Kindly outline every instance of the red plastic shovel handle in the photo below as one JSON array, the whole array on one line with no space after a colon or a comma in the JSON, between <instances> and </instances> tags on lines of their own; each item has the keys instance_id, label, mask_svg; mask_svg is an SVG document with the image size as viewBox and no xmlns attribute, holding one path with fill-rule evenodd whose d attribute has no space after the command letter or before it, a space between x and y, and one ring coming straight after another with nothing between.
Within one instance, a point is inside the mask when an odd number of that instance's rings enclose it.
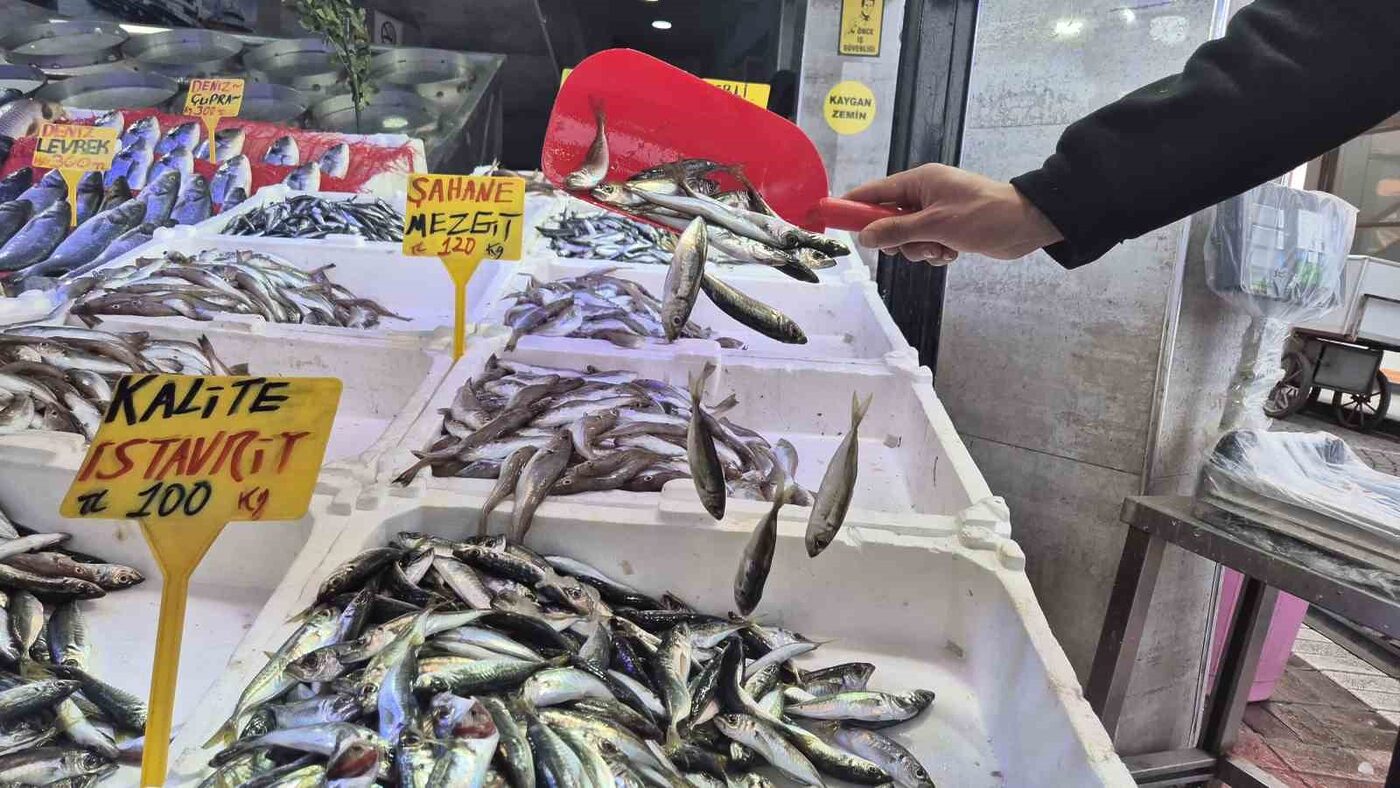
<instances>
[{"instance_id":1,"label":"red plastic shovel handle","mask_svg":"<svg viewBox=\"0 0 1400 788\"><path fill-rule=\"evenodd\" d=\"M836 198L821 198L816 207L816 213L821 224L831 228L858 232L877 220L903 215L903 211L893 207Z\"/></svg>"}]
</instances>

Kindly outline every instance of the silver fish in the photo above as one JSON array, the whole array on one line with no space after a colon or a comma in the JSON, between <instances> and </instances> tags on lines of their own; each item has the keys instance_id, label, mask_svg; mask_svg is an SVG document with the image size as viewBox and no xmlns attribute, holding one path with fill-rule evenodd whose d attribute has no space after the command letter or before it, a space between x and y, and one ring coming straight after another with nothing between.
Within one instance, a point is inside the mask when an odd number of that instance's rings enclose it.
<instances>
[{"instance_id":1,"label":"silver fish","mask_svg":"<svg viewBox=\"0 0 1400 788\"><path fill-rule=\"evenodd\" d=\"M316 191L320 189L321 169L319 162L312 161L298 166L284 178L283 183L293 190L302 191Z\"/></svg>"},{"instance_id":2,"label":"silver fish","mask_svg":"<svg viewBox=\"0 0 1400 788\"><path fill-rule=\"evenodd\" d=\"M858 428L870 405L871 397L867 397L863 403L853 392L850 426L827 467L809 518L805 539L809 556L814 557L822 552L834 539L843 523L853 495L858 471L859 436Z\"/></svg>"},{"instance_id":3,"label":"silver fish","mask_svg":"<svg viewBox=\"0 0 1400 788\"><path fill-rule=\"evenodd\" d=\"M536 454L537 446L524 446L513 451L502 465L496 484L483 505L479 518L477 532L479 536L485 535L490 514L505 499L513 495L521 472L528 462Z\"/></svg>"},{"instance_id":4,"label":"silver fish","mask_svg":"<svg viewBox=\"0 0 1400 788\"><path fill-rule=\"evenodd\" d=\"M514 494L514 504L510 533L510 541L517 544L522 543L531 525L535 511L567 466L572 453L572 441L567 431L560 431L546 446L529 458L521 472Z\"/></svg>"},{"instance_id":5,"label":"silver fish","mask_svg":"<svg viewBox=\"0 0 1400 788\"><path fill-rule=\"evenodd\" d=\"M0 248L0 271L12 271L32 265L48 257L66 236L71 218L69 203L60 198L32 218Z\"/></svg>"},{"instance_id":6,"label":"silver fish","mask_svg":"<svg viewBox=\"0 0 1400 788\"><path fill-rule=\"evenodd\" d=\"M877 765L886 771L900 788L934 788L934 783L927 771L913 754L897 742L876 731L863 728L842 726L836 723L818 728L819 733L830 738L841 747Z\"/></svg>"},{"instance_id":7,"label":"silver fish","mask_svg":"<svg viewBox=\"0 0 1400 788\"><path fill-rule=\"evenodd\" d=\"M240 126L231 126L217 130L214 137L215 155L213 162L221 163L241 154L246 137L245 129ZM209 160L209 141L207 138L198 145L194 153L195 158L203 160Z\"/></svg>"},{"instance_id":8,"label":"silver fish","mask_svg":"<svg viewBox=\"0 0 1400 788\"><path fill-rule=\"evenodd\" d=\"M22 270L17 276L40 276L72 269L96 259L121 235L139 224L144 216L146 208L144 203L132 200L99 214L78 228L58 245L45 259Z\"/></svg>"},{"instance_id":9,"label":"silver fish","mask_svg":"<svg viewBox=\"0 0 1400 788\"><path fill-rule=\"evenodd\" d=\"M33 185L33 167L25 166L14 171L0 179L0 204L11 203Z\"/></svg>"},{"instance_id":10,"label":"silver fish","mask_svg":"<svg viewBox=\"0 0 1400 788\"><path fill-rule=\"evenodd\" d=\"M176 224L185 225L197 224L212 215L212 208L209 184L202 175L195 174L184 179L184 184L179 192L170 217Z\"/></svg>"},{"instance_id":11,"label":"silver fish","mask_svg":"<svg viewBox=\"0 0 1400 788\"><path fill-rule=\"evenodd\" d=\"M281 136L276 139L265 152L262 158L264 163L294 167L300 163L300 156L299 147L295 139L290 136Z\"/></svg>"},{"instance_id":12,"label":"silver fish","mask_svg":"<svg viewBox=\"0 0 1400 788\"><path fill-rule=\"evenodd\" d=\"M819 786L824 784L819 772L803 754L770 725L754 717L741 714L718 715L714 720L716 727L727 737L756 751L766 760L785 776L801 785Z\"/></svg>"},{"instance_id":13,"label":"silver fish","mask_svg":"<svg viewBox=\"0 0 1400 788\"><path fill-rule=\"evenodd\" d=\"M788 316L712 276L706 275L702 278L701 286L704 292L717 307L735 320L772 339L789 344L806 344L807 337L799 325Z\"/></svg>"},{"instance_id":14,"label":"silver fish","mask_svg":"<svg viewBox=\"0 0 1400 788\"><path fill-rule=\"evenodd\" d=\"M252 170L248 158L241 154L221 158L221 162L214 175L210 185L210 191L213 202L222 207L233 207L227 203L233 190L241 188L246 193L251 187Z\"/></svg>"},{"instance_id":15,"label":"silver fish","mask_svg":"<svg viewBox=\"0 0 1400 788\"><path fill-rule=\"evenodd\" d=\"M26 200L12 200L0 204L0 247L18 232L29 220L33 214L33 205Z\"/></svg>"},{"instance_id":16,"label":"silver fish","mask_svg":"<svg viewBox=\"0 0 1400 788\"><path fill-rule=\"evenodd\" d=\"M151 115L134 122L128 126L121 136L120 143L124 149L129 148L139 142L144 144L148 150L153 151L160 141L161 137L161 131L158 119L155 115Z\"/></svg>"},{"instance_id":17,"label":"silver fish","mask_svg":"<svg viewBox=\"0 0 1400 788\"><path fill-rule=\"evenodd\" d=\"M687 433L686 449L691 476L702 505L715 520L722 520L725 514L727 489L723 469L716 451L714 439L704 419L701 401L706 381L713 370L713 365L708 362L698 375L692 374L690 379L691 413Z\"/></svg>"},{"instance_id":18,"label":"silver fish","mask_svg":"<svg viewBox=\"0 0 1400 788\"><path fill-rule=\"evenodd\" d=\"M155 156L165 156L183 147L187 154L197 148L202 135L203 125L198 121L190 121L180 124L167 132L159 141L154 148Z\"/></svg>"},{"instance_id":19,"label":"silver fish","mask_svg":"<svg viewBox=\"0 0 1400 788\"><path fill-rule=\"evenodd\" d=\"M147 179L154 182L167 172L176 172L182 181L189 178L194 172L192 149L180 146L160 157L152 167Z\"/></svg>"},{"instance_id":20,"label":"silver fish","mask_svg":"<svg viewBox=\"0 0 1400 788\"><path fill-rule=\"evenodd\" d=\"M105 186L102 173L95 171L84 172L79 181L76 192L76 214L75 225L81 225L95 214L102 201Z\"/></svg>"},{"instance_id":21,"label":"silver fish","mask_svg":"<svg viewBox=\"0 0 1400 788\"><path fill-rule=\"evenodd\" d=\"M55 202L66 199L67 191L67 185L61 173L57 170L50 170L38 181L21 193L17 199L23 199L29 201L33 206L33 210L36 215L43 212Z\"/></svg>"},{"instance_id":22,"label":"silver fish","mask_svg":"<svg viewBox=\"0 0 1400 788\"><path fill-rule=\"evenodd\" d=\"M138 138L115 156L111 166L104 177L104 185L110 187L118 177L124 177L130 188L139 190L146 186L154 159L151 145L144 139Z\"/></svg>"},{"instance_id":23,"label":"silver fish","mask_svg":"<svg viewBox=\"0 0 1400 788\"><path fill-rule=\"evenodd\" d=\"M777 517L782 506L787 502L788 490L779 470L773 474L779 488L775 494L771 507L755 528L743 552L734 583L734 601L741 614L747 616L755 609L761 599L771 567L777 539Z\"/></svg>"},{"instance_id":24,"label":"silver fish","mask_svg":"<svg viewBox=\"0 0 1400 788\"><path fill-rule=\"evenodd\" d=\"M606 114L602 104L594 104L593 109L595 120L595 136L580 166L564 178L565 187L574 190L590 190L602 183L608 171L610 164L606 130Z\"/></svg>"},{"instance_id":25,"label":"silver fish","mask_svg":"<svg viewBox=\"0 0 1400 788\"><path fill-rule=\"evenodd\" d=\"M151 241L156 228L154 224L143 223L124 232L111 242L99 256L86 265L80 266L69 272L70 277L84 274L101 266Z\"/></svg>"},{"instance_id":26,"label":"silver fish","mask_svg":"<svg viewBox=\"0 0 1400 788\"><path fill-rule=\"evenodd\" d=\"M42 123L63 120L67 115L60 105L30 98L22 98L0 106L0 135L12 139L37 135Z\"/></svg>"},{"instance_id":27,"label":"silver fish","mask_svg":"<svg viewBox=\"0 0 1400 788\"><path fill-rule=\"evenodd\" d=\"M164 225L169 219L177 198L181 181L180 172L173 170L168 170L158 176L153 176L150 184L141 192L140 199L146 206L145 221L158 226Z\"/></svg>"},{"instance_id":28,"label":"silver fish","mask_svg":"<svg viewBox=\"0 0 1400 788\"><path fill-rule=\"evenodd\" d=\"M706 228L705 222L698 218L689 224L679 239L666 277L661 314L662 325L667 340L672 341L679 337L693 309L699 290L708 251Z\"/></svg>"}]
</instances>

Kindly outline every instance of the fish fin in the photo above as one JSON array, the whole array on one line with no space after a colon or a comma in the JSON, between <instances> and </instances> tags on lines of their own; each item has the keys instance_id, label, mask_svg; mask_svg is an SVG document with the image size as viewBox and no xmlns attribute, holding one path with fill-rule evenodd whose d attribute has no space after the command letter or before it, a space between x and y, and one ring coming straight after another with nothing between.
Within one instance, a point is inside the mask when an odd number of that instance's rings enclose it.
<instances>
[{"instance_id":1,"label":"fish fin","mask_svg":"<svg viewBox=\"0 0 1400 788\"><path fill-rule=\"evenodd\" d=\"M858 427L865 416L873 399L873 394L868 395L862 403L857 394L853 391L852 400L852 428Z\"/></svg>"},{"instance_id":2,"label":"fish fin","mask_svg":"<svg viewBox=\"0 0 1400 788\"><path fill-rule=\"evenodd\" d=\"M233 741L236 734L237 721L236 716L231 718L227 721L203 744L203 748L208 749L216 746L221 747Z\"/></svg>"},{"instance_id":3,"label":"fish fin","mask_svg":"<svg viewBox=\"0 0 1400 788\"><path fill-rule=\"evenodd\" d=\"M250 374L249 364L246 362L234 365L228 367L229 374L237 376L246 376Z\"/></svg>"}]
</instances>

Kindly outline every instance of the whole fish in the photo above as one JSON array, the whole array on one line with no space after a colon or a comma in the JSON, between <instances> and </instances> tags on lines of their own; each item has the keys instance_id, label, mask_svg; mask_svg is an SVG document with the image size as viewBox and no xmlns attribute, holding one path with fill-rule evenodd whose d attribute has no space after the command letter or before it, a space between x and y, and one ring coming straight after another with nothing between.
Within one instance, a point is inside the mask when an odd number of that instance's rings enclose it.
<instances>
[{"instance_id":1,"label":"whole fish","mask_svg":"<svg viewBox=\"0 0 1400 788\"><path fill-rule=\"evenodd\" d=\"M606 131L606 116L604 108L601 103L594 103L593 110L595 121L595 136L583 160L577 169L567 175L564 180L565 186L573 190L590 190L600 185L606 177L610 165L610 161Z\"/></svg>"},{"instance_id":2,"label":"whole fish","mask_svg":"<svg viewBox=\"0 0 1400 788\"><path fill-rule=\"evenodd\" d=\"M247 134L242 126L229 126L216 131L214 138L214 163L221 163L241 154ZM209 141L207 138L196 147L194 157L201 160L209 160Z\"/></svg>"},{"instance_id":3,"label":"whole fish","mask_svg":"<svg viewBox=\"0 0 1400 788\"><path fill-rule=\"evenodd\" d=\"M143 142L148 150L154 151L161 139L161 130L158 119L154 114L132 122L122 134L120 141L123 148L128 148L139 142Z\"/></svg>"},{"instance_id":4,"label":"whole fish","mask_svg":"<svg viewBox=\"0 0 1400 788\"><path fill-rule=\"evenodd\" d=\"M132 199L134 195L125 176L116 176L105 188L98 211L105 211Z\"/></svg>"},{"instance_id":5,"label":"whole fish","mask_svg":"<svg viewBox=\"0 0 1400 788\"><path fill-rule=\"evenodd\" d=\"M688 679L692 658L692 645L689 626L680 624L668 631L657 651L655 673L667 713L667 744L675 744L680 742L678 726L692 714L692 699Z\"/></svg>"},{"instance_id":6,"label":"whole fish","mask_svg":"<svg viewBox=\"0 0 1400 788\"><path fill-rule=\"evenodd\" d=\"M525 711L527 735L535 761L535 771L540 781L547 785L563 788L584 788L588 785L581 760L556 733L533 712Z\"/></svg>"},{"instance_id":7,"label":"whole fish","mask_svg":"<svg viewBox=\"0 0 1400 788\"><path fill-rule=\"evenodd\" d=\"M346 143L342 142L333 145L320 155L318 161L321 172L325 175L336 178L344 178L348 173L351 156L350 146Z\"/></svg>"},{"instance_id":8,"label":"whole fish","mask_svg":"<svg viewBox=\"0 0 1400 788\"><path fill-rule=\"evenodd\" d=\"M293 190L302 191L316 191L320 189L321 171L320 164L315 160L298 166L284 178L283 183Z\"/></svg>"},{"instance_id":9,"label":"whole fish","mask_svg":"<svg viewBox=\"0 0 1400 788\"><path fill-rule=\"evenodd\" d=\"M176 172L182 181L189 178L194 172L193 157L190 147L180 146L160 157L152 167L148 176L149 181L155 181L167 172Z\"/></svg>"},{"instance_id":10,"label":"whole fish","mask_svg":"<svg viewBox=\"0 0 1400 788\"><path fill-rule=\"evenodd\" d=\"M725 714L714 718L715 726L727 737L754 750L785 776L801 785L816 786L825 785L816 767L795 747L786 741L780 733L768 724L754 717L742 714Z\"/></svg>"},{"instance_id":11,"label":"whole fish","mask_svg":"<svg viewBox=\"0 0 1400 788\"><path fill-rule=\"evenodd\" d=\"M80 685L75 681L47 679L23 684L0 692L0 722L6 722L51 708L78 690Z\"/></svg>"},{"instance_id":12,"label":"whole fish","mask_svg":"<svg viewBox=\"0 0 1400 788\"><path fill-rule=\"evenodd\" d=\"M232 191L240 188L246 193L251 186L251 166L246 156L240 154L222 158L210 184L210 191L213 202L222 207L230 207L227 203Z\"/></svg>"},{"instance_id":13,"label":"whole fish","mask_svg":"<svg viewBox=\"0 0 1400 788\"><path fill-rule=\"evenodd\" d=\"M37 182L20 194L17 199L24 199L32 203L35 214L40 214L57 201L66 199L67 191L67 186L61 173L57 170L50 170Z\"/></svg>"},{"instance_id":14,"label":"whole fish","mask_svg":"<svg viewBox=\"0 0 1400 788\"><path fill-rule=\"evenodd\" d=\"M90 171L82 175L77 186L76 201L76 225L80 225L97 212L98 208L102 201L104 189L102 172Z\"/></svg>"},{"instance_id":15,"label":"whole fish","mask_svg":"<svg viewBox=\"0 0 1400 788\"><path fill-rule=\"evenodd\" d=\"M111 761L98 754L77 749L56 747L40 747L0 757L0 783L19 786L51 785L61 780L107 772Z\"/></svg>"},{"instance_id":16,"label":"whole fish","mask_svg":"<svg viewBox=\"0 0 1400 788\"><path fill-rule=\"evenodd\" d=\"M497 481L482 508L478 521L477 533L480 537L485 535L490 514L505 499L513 495L521 472L537 451L537 446L524 446L513 451L501 467Z\"/></svg>"},{"instance_id":17,"label":"whole fish","mask_svg":"<svg viewBox=\"0 0 1400 788\"><path fill-rule=\"evenodd\" d=\"M755 609L761 599L771 567L777 539L777 520L779 511L786 501L789 494L785 478L777 468L770 478L776 482L778 488L770 508L755 528L743 552L734 583L734 601L741 614L747 616Z\"/></svg>"},{"instance_id":18,"label":"whole fish","mask_svg":"<svg viewBox=\"0 0 1400 788\"><path fill-rule=\"evenodd\" d=\"M842 748L879 766L892 777L895 784L901 788L934 788L935 784L926 770L914 755L897 742L874 730L864 728L841 726L837 722L817 728L819 733L831 739Z\"/></svg>"},{"instance_id":19,"label":"whole fish","mask_svg":"<svg viewBox=\"0 0 1400 788\"><path fill-rule=\"evenodd\" d=\"M69 271L69 276L76 276L84 274L101 266L108 262L144 245L152 240L156 225L148 223L143 223L124 232L113 240L99 256L89 263Z\"/></svg>"},{"instance_id":20,"label":"whole fish","mask_svg":"<svg viewBox=\"0 0 1400 788\"><path fill-rule=\"evenodd\" d=\"M702 277L701 286L708 298L723 312L744 325L774 340L790 344L806 344L807 337L799 325L788 316L712 276L706 275Z\"/></svg>"},{"instance_id":21,"label":"whole fish","mask_svg":"<svg viewBox=\"0 0 1400 788\"><path fill-rule=\"evenodd\" d=\"M143 699L104 682L75 665L57 664L49 668L63 678L75 680L79 683L83 694L101 709L105 717L120 728L130 733L139 734L144 731L147 719L147 709Z\"/></svg>"},{"instance_id":22,"label":"whole fish","mask_svg":"<svg viewBox=\"0 0 1400 788\"><path fill-rule=\"evenodd\" d=\"M213 215L209 185L202 175L195 174L184 179L184 184L179 192L170 217L176 224L183 225L197 224Z\"/></svg>"},{"instance_id":23,"label":"whole fish","mask_svg":"<svg viewBox=\"0 0 1400 788\"><path fill-rule=\"evenodd\" d=\"M899 694L861 690L845 692L786 705L784 711L789 715L808 719L850 721L869 727L882 727L908 720L920 714L933 702L935 695L931 690L916 690Z\"/></svg>"},{"instance_id":24,"label":"whole fish","mask_svg":"<svg viewBox=\"0 0 1400 788\"><path fill-rule=\"evenodd\" d=\"M63 120L67 115L60 105L30 98L23 98L0 105L0 136L16 139L27 136L36 136L42 123Z\"/></svg>"},{"instance_id":25,"label":"whole fish","mask_svg":"<svg viewBox=\"0 0 1400 788\"><path fill-rule=\"evenodd\" d=\"M104 177L104 186L111 187L117 178L124 178L130 188L139 190L146 186L155 157L150 143L143 138L137 138L114 157L111 165Z\"/></svg>"},{"instance_id":26,"label":"whole fish","mask_svg":"<svg viewBox=\"0 0 1400 788\"><path fill-rule=\"evenodd\" d=\"M169 220L178 195L181 181L180 172L173 170L169 170L153 178L150 183L141 193L140 200L146 207L144 221L157 226L163 226Z\"/></svg>"},{"instance_id":27,"label":"whole fish","mask_svg":"<svg viewBox=\"0 0 1400 788\"><path fill-rule=\"evenodd\" d=\"M713 370L713 365L708 362L699 374L692 374L690 380L691 411L687 434L687 456L692 479L703 506L714 519L722 521L725 515L727 487L723 469L716 450L714 439L704 418L701 401L706 381Z\"/></svg>"},{"instance_id":28,"label":"whole fish","mask_svg":"<svg viewBox=\"0 0 1400 788\"><path fill-rule=\"evenodd\" d=\"M300 163L300 157L299 146L293 137L284 135L275 139L263 155L262 160L265 163L284 166L295 167Z\"/></svg>"},{"instance_id":29,"label":"whole fish","mask_svg":"<svg viewBox=\"0 0 1400 788\"><path fill-rule=\"evenodd\" d=\"M682 329L688 321L698 295L708 252L706 225L702 219L698 218L691 221L678 240L665 281L661 311L662 326L668 341L673 341L680 336Z\"/></svg>"},{"instance_id":30,"label":"whole fish","mask_svg":"<svg viewBox=\"0 0 1400 788\"><path fill-rule=\"evenodd\" d=\"M514 502L509 540L517 545L523 541L530 528L535 511L568 465L572 452L572 440L567 430L561 430L541 449L528 459L522 470L514 492Z\"/></svg>"},{"instance_id":31,"label":"whole fish","mask_svg":"<svg viewBox=\"0 0 1400 788\"><path fill-rule=\"evenodd\" d=\"M54 607L47 626L50 654L54 663L82 668L87 664L92 649L86 624L79 607L70 600L58 604Z\"/></svg>"},{"instance_id":32,"label":"whole fish","mask_svg":"<svg viewBox=\"0 0 1400 788\"><path fill-rule=\"evenodd\" d=\"M58 246L66 236L71 218L69 203L61 197L32 218L0 248L0 271L14 271L34 264L48 257Z\"/></svg>"},{"instance_id":33,"label":"whole fish","mask_svg":"<svg viewBox=\"0 0 1400 788\"><path fill-rule=\"evenodd\" d=\"M130 229L139 225L145 214L146 205L139 201L132 200L99 214L78 228L58 245L45 259L24 269L19 276L43 276L76 268L95 259L119 237Z\"/></svg>"},{"instance_id":34,"label":"whole fish","mask_svg":"<svg viewBox=\"0 0 1400 788\"><path fill-rule=\"evenodd\" d=\"M0 247L12 237L29 221L33 213L33 205L26 200L12 200L0 204Z\"/></svg>"},{"instance_id":35,"label":"whole fish","mask_svg":"<svg viewBox=\"0 0 1400 788\"><path fill-rule=\"evenodd\" d=\"M8 175L0 179L0 205L12 202L33 185L33 167L26 166L15 170Z\"/></svg>"},{"instance_id":36,"label":"whole fish","mask_svg":"<svg viewBox=\"0 0 1400 788\"><path fill-rule=\"evenodd\" d=\"M492 697L484 697L479 701L490 714L499 734L499 755L511 784L517 788L535 785L535 774L534 759L530 746L525 724L515 716L503 700Z\"/></svg>"},{"instance_id":37,"label":"whole fish","mask_svg":"<svg viewBox=\"0 0 1400 788\"><path fill-rule=\"evenodd\" d=\"M805 539L809 556L814 557L822 552L834 539L843 523L853 495L858 469L859 440L858 428L870 405L871 397L867 397L863 403L853 392L850 426L841 443L837 448L825 472L809 518Z\"/></svg>"},{"instance_id":38,"label":"whole fish","mask_svg":"<svg viewBox=\"0 0 1400 788\"><path fill-rule=\"evenodd\" d=\"M188 154L198 147L202 134L202 123L198 121L190 121L180 124L168 131L159 141L153 150L156 156L165 156L183 147Z\"/></svg>"}]
</instances>

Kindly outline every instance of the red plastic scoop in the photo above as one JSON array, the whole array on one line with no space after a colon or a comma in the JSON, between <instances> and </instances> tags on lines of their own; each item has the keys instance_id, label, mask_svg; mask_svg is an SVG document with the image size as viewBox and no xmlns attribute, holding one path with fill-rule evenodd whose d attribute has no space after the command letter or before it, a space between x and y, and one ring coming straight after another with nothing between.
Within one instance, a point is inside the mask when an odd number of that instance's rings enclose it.
<instances>
[{"instance_id":1,"label":"red plastic scoop","mask_svg":"<svg viewBox=\"0 0 1400 788\"><path fill-rule=\"evenodd\" d=\"M894 208L831 198L825 167L813 143L795 124L658 59L633 50L613 49L590 56L571 72L556 98L541 156L541 169L548 180L562 189L565 177L583 162L596 134L594 107L597 103L605 112L610 163L607 181L622 181L643 170L682 158L699 158L742 167L743 172L777 213L787 220L819 233L828 227L858 231L875 220L899 214ZM617 210L579 191L573 195L611 210Z\"/></svg>"}]
</instances>

